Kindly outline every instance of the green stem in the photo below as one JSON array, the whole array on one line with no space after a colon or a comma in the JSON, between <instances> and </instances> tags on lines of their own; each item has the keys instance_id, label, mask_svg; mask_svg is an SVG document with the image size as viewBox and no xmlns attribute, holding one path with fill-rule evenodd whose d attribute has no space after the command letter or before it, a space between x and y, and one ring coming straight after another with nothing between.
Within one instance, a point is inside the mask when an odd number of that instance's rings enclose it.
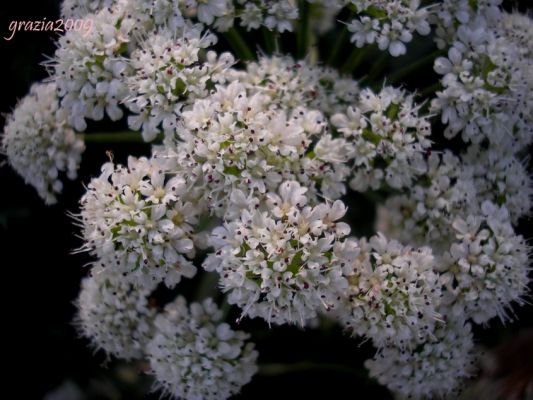
<instances>
[{"instance_id":1,"label":"green stem","mask_svg":"<svg viewBox=\"0 0 533 400\"><path fill-rule=\"evenodd\" d=\"M309 21L310 8L310 4L305 0L299 0L299 11L300 15L299 19L297 35L297 59L301 59L305 57L308 51L310 40L311 31Z\"/></svg>"},{"instance_id":2,"label":"green stem","mask_svg":"<svg viewBox=\"0 0 533 400\"><path fill-rule=\"evenodd\" d=\"M344 365L331 363L324 363L308 361L302 361L304 362L290 363L291 364L274 363L260 364L258 374L264 376L276 376L293 373L312 371L329 371L347 374L358 378L368 380L368 375L366 371L352 368Z\"/></svg>"},{"instance_id":3,"label":"green stem","mask_svg":"<svg viewBox=\"0 0 533 400\"><path fill-rule=\"evenodd\" d=\"M265 49L268 54L276 54L280 53L279 38L279 34L278 32L274 32L265 27L261 28L263 38L265 45Z\"/></svg>"},{"instance_id":4,"label":"green stem","mask_svg":"<svg viewBox=\"0 0 533 400\"><path fill-rule=\"evenodd\" d=\"M195 293L194 298L195 301L201 301L209 297L213 298L217 298L220 293L218 287L219 275L215 272L206 272L204 271Z\"/></svg>"},{"instance_id":5,"label":"green stem","mask_svg":"<svg viewBox=\"0 0 533 400\"><path fill-rule=\"evenodd\" d=\"M388 50L383 51L374 64L372 64L370 72L361 83L361 86L365 86L373 83L376 79L383 71L387 65L389 61L390 57Z\"/></svg>"},{"instance_id":6,"label":"green stem","mask_svg":"<svg viewBox=\"0 0 533 400\"><path fill-rule=\"evenodd\" d=\"M229 313L231 309L231 305L228 302L226 296L225 296L223 300L223 302L220 308L222 312L222 321L226 320Z\"/></svg>"},{"instance_id":7,"label":"green stem","mask_svg":"<svg viewBox=\"0 0 533 400\"><path fill-rule=\"evenodd\" d=\"M335 39L335 44L332 50L327 59L327 64L332 66L336 65L336 61L339 53L348 35L348 25L343 23L343 27L340 34L336 40ZM352 10L348 18L347 23L350 23L353 18L355 14Z\"/></svg>"},{"instance_id":8,"label":"green stem","mask_svg":"<svg viewBox=\"0 0 533 400\"><path fill-rule=\"evenodd\" d=\"M417 92L418 96L423 97L428 96L443 88L442 87L440 81L436 82L438 83L433 84L422 89Z\"/></svg>"},{"instance_id":9,"label":"green stem","mask_svg":"<svg viewBox=\"0 0 533 400\"><path fill-rule=\"evenodd\" d=\"M328 57L327 62L328 65L334 66L339 52L342 47L348 33L348 31L346 25L345 25L336 41L334 46L331 52Z\"/></svg>"},{"instance_id":10,"label":"green stem","mask_svg":"<svg viewBox=\"0 0 533 400\"><path fill-rule=\"evenodd\" d=\"M239 33L235 28L231 28L227 31L223 35L229 44L233 49L238 58L242 61L246 61L255 59L254 55L250 49L247 44Z\"/></svg>"},{"instance_id":11,"label":"green stem","mask_svg":"<svg viewBox=\"0 0 533 400\"><path fill-rule=\"evenodd\" d=\"M438 50L433 52L402 68L396 72L390 75L390 77L388 80L389 83L393 84L417 71L428 64L433 63L436 58L444 54L443 50Z\"/></svg>"},{"instance_id":12,"label":"green stem","mask_svg":"<svg viewBox=\"0 0 533 400\"><path fill-rule=\"evenodd\" d=\"M86 143L116 143L133 142L135 143L140 142L144 142L141 132L126 131L128 132L121 132L99 133L90 133L78 134Z\"/></svg>"},{"instance_id":13,"label":"green stem","mask_svg":"<svg viewBox=\"0 0 533 400\"><path fill-rule=\"evenodd\" d=\"M368 53L368 47L364 48L359 48L355 47L352 52L348 58L344 63L341 68L341 72L348 74L352 74L361 63L364 59Z\"/></svg>"}]
</instances>

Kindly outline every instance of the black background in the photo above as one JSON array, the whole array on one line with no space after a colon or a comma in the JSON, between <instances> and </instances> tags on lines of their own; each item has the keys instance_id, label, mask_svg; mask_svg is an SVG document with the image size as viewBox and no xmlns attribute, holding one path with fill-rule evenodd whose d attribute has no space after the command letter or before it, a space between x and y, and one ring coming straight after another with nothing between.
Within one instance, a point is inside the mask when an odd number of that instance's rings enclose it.
<instances>
[{"instance_id":1,"label":"black background","mask_svg":"<svg viewBox=\"0 0 533 400\"><path fill-rule=\"evenodd\" d=\"M102 353L94 354L85 339L78 337L71 321L75 311L74 301L77 295L81 278L89 271L82 266L91 260L86 254L71 255L71 251L82 244L66 211L77 212L78 200L84 192L82 184L98 174L101 165L107 160L106 151L112 150L117 162L124 162L129 154L137 155L148 154L148 145L88 144L79 173L81 180L67 183L58 205L46 207L31 186L26 186L21 178L6 165L0 166L0 261L1 271L3 354L3 398L39 399L66 380L73 380L92 398L109 398L124 399L147 398L121 375L120 365L113 361L108 363ZM244 330L253 330L260 356L259 362L297 362L309 360L346 366L360 372L356 374L340 371L304 371L277 377L256 376L238 398L248 399L269 398L359 398L386 399L391 398L387 391L365 377L361 362L372 355L372 347L344 337L338 328L304 332L296 328L277 328L270 332L264 323L244 320L241 325ZM28 91L31 83L46 78L46 72L40 64L54 53L56 36L48 32L18 32L11 41L0 40L1 74L0 113L7 114ZM58 2L50 0L20 0L13 2L1 1L0 36L9 36L8 25L11 20L55 19L58 14ZM477 334L478 341L490 347L497 345L522 329L533 326L532 306L517 308L518 320L505 326L494 320L490 328ZM372 204L362 196L350 193L345 200L352 206L349 218L363 228L360 233L368 233L374 210ZM387 68L393 70L433 45L426 40L416 39L408 47L408 55L391 61ZM402 82L408 89L422 88L435 81L436 76L429 67ZM124 125L105 122L90 125L89 131L119 130ZM319 45L326 55L336 37L335 32L324 37ZM282 43L286 50L293 50L294 35L284 34ZM523 221L518 230L531 239L530 221ZM506 2L506 8L518 7L525 8L526 2ZM261 43L261 38L252 34L246 36L249 43ZM193 290L196 280L179 287L186 292ZM370 60L356 72L356 76L364 76ZM102 393L111 393L109 387L119 388L114 397ZM218 47L223 48L227 45L221 39ZM139 385L147 385L141 376ZM234 309L231 315L238 316Z\"/></svg>"}]
</instances>

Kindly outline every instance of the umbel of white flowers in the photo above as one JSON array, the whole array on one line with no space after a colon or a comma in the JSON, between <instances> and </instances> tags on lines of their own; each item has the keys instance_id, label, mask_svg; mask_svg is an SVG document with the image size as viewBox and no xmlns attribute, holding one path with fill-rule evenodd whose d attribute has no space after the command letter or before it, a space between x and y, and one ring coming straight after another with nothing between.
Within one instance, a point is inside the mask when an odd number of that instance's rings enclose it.
<instances>
[{"instance_id":1,"label":"umbel of white flowers","mask_svg":"<svg viewBox=\"0 0 533 400\"><path fill-rule=\"evenodd\" d=\"M49 204L57 201L65 176L74 180L85 147L81 135L90 121L127 119L128 126L153 146L151 157L129 158L127 165L103 164L100 175L89 181L75 218L82 231L83 245L78 249L94 256L90 276L83 281L76 324L94 347L120 359L148 361L157 389L177 399L225 399L239 392L257 371L257 354L248 334L233 329L212 299L190 304L181 295L159 310L150 297L161 284L171 288L202 271L215 271L228 303L241 309L241 317L262 318L272 327L283 324L312 325L318 317L334 319L352 336L373 342L377 354L365 364L371 375L401 398L427 399L458 395L464 381L476 375L478 353L471 330L472 324L487 324L495 316L506 322L512 315L511 305L524 303L528 294L530 246L514 229L518 221L530 213L533 185L521 150L533 142L533 22L528 16L501 11L500 0L447 0L422 8L419 1L310 0L313 35L321 35L334 25L339 11L347 6L353 17L344 22L351 42L358 48L372 44L393 56L403 55L414 34L430 35L445 55L434 60L434 69L441 77L436 94L424 102L414 93L388 85L374 90L328 66L286 55L263 55L239 68L237 54L216 52L217 32L231 39L236 27L284 32L295 30L301 15L295 1L164 0L64 0L62 17L92 19L94 28L88 33L71 30L59 39L48 82L35 84L7 119L1 145L9 163ZM379 190L389 195L377 208L376 233L368 238L350 236L351 228L343 219L349 211L341 199L349 189L363 193ZM446 128L437 149L430 119L437 115ZM447 148L449 138L464 143L460 153ZM193 263L199 249L208 253L200 266Z\"/></svg>"}]
</instances>

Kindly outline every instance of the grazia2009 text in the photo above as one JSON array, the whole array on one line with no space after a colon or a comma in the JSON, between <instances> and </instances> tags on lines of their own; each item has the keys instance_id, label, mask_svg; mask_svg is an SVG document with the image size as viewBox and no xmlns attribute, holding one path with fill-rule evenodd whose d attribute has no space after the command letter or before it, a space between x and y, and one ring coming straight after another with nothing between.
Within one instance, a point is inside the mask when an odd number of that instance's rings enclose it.
<instances>
[{"instance_id":1,"label":"grazia2009 text","mask_svg":"<svg viewBox=\"0 0 533 400\"><path fill-rule=\"evenodd\" d=\"M17 32L23 31L28 32L28 31L35 32L54 32L63 33L67 31L75 31L84 32L84 36L88 35L91 31L93 27L93 19L63 19L49 20L45 17L41 20L12 20L9 24L8 28L9 34L3 37L6 41L12 40Z\"/></svg>"}]
</instances>

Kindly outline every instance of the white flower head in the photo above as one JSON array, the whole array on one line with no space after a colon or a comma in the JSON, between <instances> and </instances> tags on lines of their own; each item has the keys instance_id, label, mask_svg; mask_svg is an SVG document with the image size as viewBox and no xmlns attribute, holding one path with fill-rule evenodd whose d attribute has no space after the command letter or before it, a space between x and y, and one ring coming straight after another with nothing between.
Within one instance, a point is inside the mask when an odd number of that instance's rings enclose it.
<instances>
[{"instance_id":1,"label":"white flower head","mask_svg":"<svg viewBox=\"0 0 533 400\"><path fill-rule=\"evenodd\" d=\"M127 167L118 166L108 163L103 166L101 176L93 179L81 201L80 221L82 225L85 243L82 249L90 252L102 260L106 268L116 269L124 275L123 279L138 285L150 285L152 281L164 281L170 288L179 282L182 276L191 277L195 274L196 268L186 257L192 257L194 253L193 234L201 209L195 201L183 177L170 174L163 168L158 159L134 158L130 156Z\"/></svg>"},{"instance_id":2,"label":"white flower head","mask_svg":"<svg viewBox=\"0 0 533 400\"><path fill-rule=\"evenodd\" d=\"M452 224L457 239L444 256L444 271L441 280L446 289L444 300L454 318L472 318L475 323L484 323L496 316L505 321L512 318L509 314L511 303L523 304L528 291L529 257L531 249L522 236L516 235L510 223L510 217L506 208L497 206L486 200L482 205L480 213L476 215L469 215L466 219L458 218Z\"/></svg>"},{"instance_id":3,"label":"white flower head","mask_svg":"<svg viewBox=\"0 0 533 400\"><path fill-rule=\"evenodd\" d=\"M354 107L350 106L345 113L338 113L332 116L331 122L346 139L353 142L355 150L352 156L354 164L354 178L349 182L353 190L364 191L369 188L376 189L380 187L385 183L393 188L409 187L415 178L424 171L423 155L431 144L429 137L431 133L431 128L427 117L418 115L420 106L414 103L413 96L392 87L384 87L378 94L369 89L362 90Z\"/></svg>"},{"instance_id":4,"label":"white flower head","mask_svg":"<svg viewBox=\"0 0 533 400\"><path fill-rule=\"evenodd\" d=\"M461 390L461 385L465 380L474 376L477 371L476 363L479 355L474 346L470 325L462 322L450 322L446 324L440 324L435 333L435 337L411 350L406 350L395 347L386 347L378 351L374 358L366 361L365 365L371 376L377 379L379 383L386 386L401 399L457 398Z\"/></svg>"},{"instance_id":5,"label":"white flower head","mask_svg":"<svg viewBox=\"0 0 533 400\"><path fill-rule=\"evenodd\" d=\"M117 0L64 0L61 4L61 16L66 19L71 18L82 18L89 14L97 12L105 8L111 7Z\"/></svg>"},{"instance_id":6,"label":"white flower head","mask_svg":"<svg viewBox=\"0 0 533 400\"><path fill-rule=\"evenodd\" d=\"M217 83L223 82L225 72L235 62L233 57L229 52L218 56L210 50L205 57L200 55L201 51L213 45L217 37L209 33L204 33L199 26L185 28L180 36L168 29L162 29L149 35L131 55L130 67L132 71L131 76L127 79L130 95L125 101L126 106L135 114L127 118L131 129L142 129L143 137L146 141L152 141L161 130L170 136L175 133L184 103L191 102L195 99L207 97L211 88Z\"/></svg>"},{"instance_id":7,"label":"white flower head","mask_svg":"<svg viewBox=\"0 0 533 400\"><path fill-rule=\"evenodd\" d=\"M77 302L78 312L76 322L82 334L91 340L91 344L97 349L101 349L111 355L128 360L142 358L145 354L145 348L152 335L152 327L155 310L149 307L148 297L156 285L139 289L124 281L121 276L108 269L97 268L92 270L92 275L82 281L82 288Z\"/></svg>"},{"instance_id":8,"label":"white flower head","mask_svg":"<svg viewBox=\"0 0 533 400\"><path fill-rule=\"evenodd\" d=\"M181 296L165 307L165 312L157 316L154 323L155 331L153 338L147 345L147 353L152 373L156 379L156 387L162 388L163 393L177 399L191 400L202 399L211 400L226 399L240 392L241 388L250 381L257 370L256 360L258 355L252 342L247 342L249 335L241 331L234 331L228 324L221 321L222 313L210 298L201 303L188 304Z\"/></svg>"},{"instance_id":9,"label":"white flower head","mask_svg":"<svg viewBox=\"0 0 533 400\"><path fill-rule=\"evenodd\" d=\"M214 230L210 239L215 251L204 261L204 268L210 271L215 270L221 275L220 283L222 290L229 293L228 301L242 308L242 316L260 317L271 323L289 323L303 325L316 316L319 310L329 311L337 307L340 290L346 287L346 280L342 277L341 264L339 253L345 248L341 239L350 232L348 225L338 221L346 213L346 208L339 199L332 204L323 203L314 207L306 206L305 190L297 181L286 181L281 184L278 193L268 193L265 208L244 210L239 218Z\"/></svg>"},{"instance_id":10,"label":"white flower head","mask_svg":"<svg viewBox=\"0 0 533 400\"><path fill-rule=\"evenodd\" d=\"M421 35L426 35L430 33L430 26L427 21L428 13L427 8L420 8L420 0L352 0L348 2L357 10L357 17L347 24L348 29L352 34L349 40L358 47L362 47L367 44L377 43L380 50L388 50L391 55L395 57L405 54L406 50L405 44L411 41L415 31Z\"/></svg>"},{"instance_id":11,"label":"white flower head","mask_svg":"<svg viewBox=\"0 0 533 400\"><path fill-rule=\"evenodd\" d=\"M300 108L307 108L320 111L327 115L343 109L347 105L356 101L359 90L357 81L339 74L337 70L321 66L315 66L304 60L295 60L291 57L286 55L282 56L261 56L257 62L251 62L247 64L246 72L234 71L234 79L244 84L250 89L254 89L268 95L274 103L287 110L294 110Z\"/></svg>"},{"instance_id":12,"label":"white flower head","mask_svg":"<svg viewBox=\"0 0 533 400\"><path fill-rule=\"evenodd\" d=\"M74 131L68 122L66 112L60 107L55 83L37 83L32 86L29 94L18 103L12 114L7 117L4 133L1 139L1 150L7 157L9 163L24 179L28 184L32 185L47 204L51 204L57 201L56 195L62 191L63 185L63 175L72 180L76 178L82 154L85 148L83 141L77 137Z\"/></svg>"},{"instance_id":13,"label":"white flower head","mask_svg":"<svg viewBox=\"0 0 533 400\"><path fill-rule=\"evenodd\" d=\"M389 231L385 232L402 242L419 246L430 245L436 255L448 249L453 239L452 223L455 218L478 212L480 206L476 187L473 181L472 168L465 164L461 164L461 160L451 152L446 151L442 153L431 153L425 162L424 172L413 186L404 194L390 197L384 205L388 212L387 216L390 220L386 225L393 228L394 232ZM378 225L385 222L378 220Z\"/></svg>"},{"instance_id":14,"label":"white flower head","mask_svg":"<svg viewBox=\"0 0 533 400\"><path fill-rule=\"evenodd\" d=\"M443 90L438 92L432 103L432 110L440 114L442 122L447 125L444 136L451 138L459 134L465 142L479 144L488 139L491 145L516 151L531 143L533 136L532 112L533 106L530 94L532 86L531 71L533 65L531 47L523 39L533 32L533 24L530 18L523 19L498 11L498 18L491 18L483 13L478 14L459 26L453 37L453 44L448 53L448 57L438 58L435 63L435 70L444 76L442 80ZM518 26L514 26L515 21L519 21Z\"/></svg>"},{"instance_id":15,"label":"white flower head","mask_svg":"<svg viewBox=\"0 0 533 400\"><path fill-rule=\"evenodd\" d=\"M326 121L320 112L301 108L288 115L285 110L272 107L271 99L260 91L249 89L237 80L226 86L219 85L209 98L196 100L193 105L182 113L183 123L178 127L176 140L167 142L167 146L174 153L175 169L188 181L204 193L202 197L212 214L227 218L232 207L228 200L235 189L245 193L251 193L262 202L267 191L275 191L283 180L296 180L309 189L307 196L311 204L317 204L320 195L333 199L339 198L345 192L344 181L349 172L347 164L351 147L343 138L333 139L327 134L320 135L326 128ZM318 143L329 140L333 147L326 149ZM339 149L338 154L332 154Z\"/></svg>"},{"instance_id":16,"label":"white flower head","mask_svg":"<svg viewBox=\"0 0 533 400\"><path fill-rule=\"evenodd\" d=\"M441 295L438 283L438 276L434 271L435 261L429 247L417 249L402 246L399 242L387 239L380 234L367 241L363 239L359 242L360 253L355 259L345 261L344 274L348 279L349 285L344 297L346 304L340 318L346 328L354 335L362 335L372 339L374 344L379 347L391 344L401 347L408 347L424 341L433 334L434 327L440 317L436 310L440 304Z\"/></svg>"},{"instance_id":17,"label":"white flower head","mask_svg":"<svg viewBox=\"0 0 533 400\"><path fill-rule=\"evenodd\" d=\"M127 63L121 57L127 53L133 21L125 17L123 6L103 9L95 14L88 14L84 18L92 21L92 29L86 33L82 31L74 30L69 31L59 39L58 45L52 65L53 75L61 101L61 106L67 110L70 124L80 132L86 129L86 119L101 120L106 113L112 120L118 120L124 116L120 104L127 94L127 89L124 78L129 73Z\"/></svg>"}]
</instances>

